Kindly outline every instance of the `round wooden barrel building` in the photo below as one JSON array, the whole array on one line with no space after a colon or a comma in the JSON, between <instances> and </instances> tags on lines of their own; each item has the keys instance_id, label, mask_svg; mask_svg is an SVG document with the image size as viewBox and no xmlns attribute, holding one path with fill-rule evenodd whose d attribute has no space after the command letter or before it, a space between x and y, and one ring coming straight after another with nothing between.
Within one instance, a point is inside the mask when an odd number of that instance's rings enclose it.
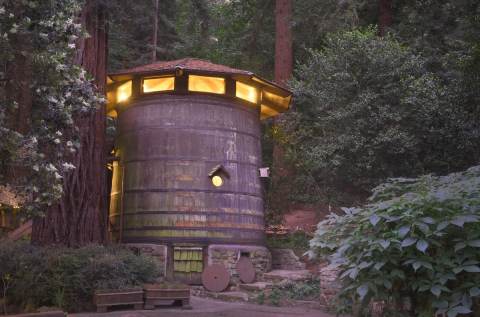
<instances>
[{"instance_id":1,"label":"round wooden barrel building","mask_svg":"<svg viewBox=\"0 0 480 317\"><path fill-rule=\"evenodd\" d=\"M159 62L109 74L108 114L117 120L117 129L110 209L110 230L113 241L139 246L142 250L153 250L163 261L165 274L195 282L205 265L218 262L236 262L241 255L248 256L255 262L257 256L264 248L264 209L259 169L261 165L261 129L260 120L274 116L288 109L292 97L289 91L252 73L196 59L184 59L175 61Z\"/></svg>"}]
</instances>

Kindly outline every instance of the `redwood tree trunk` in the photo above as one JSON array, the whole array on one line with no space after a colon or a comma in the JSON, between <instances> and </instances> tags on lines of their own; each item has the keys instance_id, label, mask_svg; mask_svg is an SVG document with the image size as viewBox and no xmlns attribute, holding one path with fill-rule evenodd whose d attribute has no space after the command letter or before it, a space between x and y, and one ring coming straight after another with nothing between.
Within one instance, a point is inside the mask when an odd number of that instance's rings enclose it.
<instances>
[{"instance_id":1,"label":"redwood tree trunk","mask_svg":"<svg viewBox=\"0 0 480 317\"><path fill-rule=\"evenodd\" d=\"M275 17L276 24L275 47L275 81L280 84L285 85L292 75L293 62L292 39L291 23L292 7L292 0L276 0Z\"/></svg>"},{"instance_id":2,"label":"redwood tree trunk","mask_svg":"<svg viewBox=\"0 0 480 317\"><path fill-rule=\"evenodd\" d=\"M379 3L379 32L380 36L384 36L388 27L392 24L392 4L391 0L380 0Z\"/></svg>"},{"instance_id":3,"label":"redwood tree trunk","mask_svg":"<svg viewBox=\"0 0 480 317\"><path fill-rule=\"evenodd\" d=\"M81 146L73 159L76 168L64 177L64 194L58 203L50 207L43 218L35 218L33 222L32 235L32 243L39 244L61 244L69 246L79 246L91 243L104 243L107 239L107 221L106 162L105 130L106 126L106 110L103 106L95 112L77 117L76 124L79 128L79 137ZM106 84L107 28L106 10L99 0L87 0L81 15L81 21L91 37L81 40L78 44L78 50L75 62L80 65L95 78L99 93L104 93Z\"/></svg>"},{"instance_id":4,"label":"redwood tree trunk","mask_svg":"<svg viewBox=\"0 0 480 317\"><path fill-rule=\"evenodd\" d=\"M152 47L153 45L152 52L152 63L156 62L157 58L157 50L158 30L158 18L159 4L159 0L154 0L155 4L154 19L153 34Z\"/></svg>"},{"instance_id":5,"label":"redwood tree trunk","mask_svg":"<svg viewBox=\"0 0 480 317\"><path fill-rule=\"evenodd\" d=\"M286 86L292 75L293 65L293 57L291 21L292 21L292 0L276 0L275 15L276 29L275 46L275 81L282 86ZM271 189L274 193L275 199L275 205L270 201L270 208L277 212L286 210L289 208L287 199L290 185L283 181L291 171L284 157L284 150L278 140L276 140L274 135L272 169L272 185ZM275 118L273 125L278 125L282 116Z\"/></svg>"}]
</instances>

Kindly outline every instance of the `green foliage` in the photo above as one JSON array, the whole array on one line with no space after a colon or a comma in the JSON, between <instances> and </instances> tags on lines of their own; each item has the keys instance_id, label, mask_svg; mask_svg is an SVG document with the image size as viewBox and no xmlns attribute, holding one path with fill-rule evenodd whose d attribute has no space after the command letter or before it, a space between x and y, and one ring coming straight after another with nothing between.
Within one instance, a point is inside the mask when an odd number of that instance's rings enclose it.
<instances>
[{"instance_id":1,"label":"green foliage","mask_svg":"<svg viewBox=\"0 0 480 317\"><path fill-rule=\"evenodd\" d=\"M36 247L26 243L13 243L5 242L0 244L0 276L11 276L11 286L7 293L7 297L10 303L23 307L57 306L69 311L77 311L92 307L93 292L97 289L123 289L154 281L159 276L158 265L153 258L134 254L129 250L119 247L106 247L93 245L78 249Z\"/></svg>"},{"instance_id":2,"label":"green foliage","mask_svg":"<svg viewBox=\"0 0 480 317\"><path fill-rule=\"evenodd\" d=\"M399 305L405 296L410 298L416 316L432 316L433 312L444 313L451 317L473 310L472 301L480 295L480 210L480 165L461 173L455 173L440 177L424 176L417 179L393 179L375 188L369 204L361 208L345 208L343 215L332 214L319 224L314 239L310 241L311 255L327 256L331 262L342 270L341 278L344 284L342 296L346 298L358 298L366 304L370 299L382 300Z\"/></svg>"},{"instance_id":3,"label":"green foliage","mask_svg":"<svg viewBox=\"0 0 480 317\"><path fill-rule=\"evenodd\" d=\"M423 173L453 171L461 169L474 163L479 154L478 112L462 102L458 86L454 84L447 86L434 74L427 72L423 59L390 37L378 38L375 29L367 29L331 34L327 36L324 49L311 52L309 62L297 66L296 76L292 84L296 100L296 111L291 113L282 121L288 154L295 164L301 167L310 174L329 199L339 201L336 192L350 192L361 195L388 177L415 176Z\"/></svg>"},{"instance_id":4,"label":"green foliage","mask_svg":"<svg viewBox=\"0 0 480 317\"><path fill-rule=\"evenodd\" d=\"M0 176L1 192L9 192L20 197L17 201L25 215L38 215L50 204L62 195L63 176L76 166L71 163L72 155L80 146L76 138L74 116L81 117L92 112L105 100L97 94L94 84L83 69L74 64L76 49L75 45L79 38L86 36L80 24L74 22L81 9L81 2L76 0L56 1L43 1L35 0L21 1L0 1L0 62L1 66L0 77ZM24 79L31 85L22 91L27 95L31 94L32 102L30 110L28 106L18 104L8 93L19 89ZM3 72L13 66L19 67L28 60L31 65L31 72L28 79L15 77L15 73ZM16 125L19 121L25 123L28 131L20 131Z\"/></svg>"},{"instance_id":5,"label":"green foliage","mask_svg":"<svg viewBox=\"0 0 480 317\"><path fill-rule=\"evenodd\" d=\"M295 282L291 281L287 283L276 285L274 285L272 289L268 291L261 291L256 298L257 303L262 305L267 302L272 305L277 306L287 303L293 300L318 300L320 293L320 281L316 279L313 279L305 281L299 282Z\"/></svg>"},{"instance_id":6,"label":"green foliage","mask_svg":"<svg viewBox=\"0 0 480 317\"><path fill-rule=\"evenodd\" d=\"M280 288L285 295L283 295L289 299L298 300L314 300L318 299L320 292L320 281L316 279L313 279L302 282L292 282L285 285Z\"/></svg>"},{"instance_id":7,"label":"green foliage","mask_svg":"<svg viewBox=\"0 0 480 317\"><path fill-rule=\"evenodd\" d=\"M267 236L267 246L270 248L286 248L294 250L298 254L302 254L309 250L309 241L312 237L303 231L296 231L283 236Z\"/></svg>"}]
</instances>

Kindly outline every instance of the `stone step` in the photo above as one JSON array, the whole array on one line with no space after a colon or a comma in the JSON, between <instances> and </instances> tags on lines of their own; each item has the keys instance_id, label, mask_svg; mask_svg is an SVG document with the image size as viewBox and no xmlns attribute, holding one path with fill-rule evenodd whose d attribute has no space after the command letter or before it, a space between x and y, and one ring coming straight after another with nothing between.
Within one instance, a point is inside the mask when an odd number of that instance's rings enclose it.
<instances>
[{"instance_id":1,"label":"stone step","mask_svg":"<svg viewBox=\"0 0 480 317\"><path fill-rule=\"evenodd\" d=\"M256 283L244 284L239 284L239 288L246 291L253 292L263 291L263 290L272 288L273 286L273 284L269 282L254 282Z\"/></svg>"},{"instance_id":2,"label":"stone step","mask_svg":"<svg viewBox=\"0 0 480 317\"><path fill-rule=\"evenodd\" d=\"M280 282L285 280L288 281L301 281L308 280L312 278L312 273L308 270L273 270L271 271L263 274L263 278L265 281Z\"/></svg>"},{"instance_id":3,"label":"stone step","mask_svg":"<svg viewBox=\"0 0 480 317\"><path fill-rule=\"evenodd\" d=\"M230 301L234 302L243 301L247 302L249 298L248 294L244 292L238 291L226 291L228 292L212 293L208 293L209 297L211 297L222 300L226 301Z\"/></svg>"}]
</instances>

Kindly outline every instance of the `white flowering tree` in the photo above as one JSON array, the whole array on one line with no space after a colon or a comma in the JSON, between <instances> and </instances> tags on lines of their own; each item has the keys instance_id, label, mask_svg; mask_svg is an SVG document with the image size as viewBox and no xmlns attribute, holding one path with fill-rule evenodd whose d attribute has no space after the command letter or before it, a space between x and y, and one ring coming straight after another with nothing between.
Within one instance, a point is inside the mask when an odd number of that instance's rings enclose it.
<instances>
[{"instance_id":1,"label":"white flowering tree","mask_svg":"<svg viewBox=\"0 0 480 317\"><path fill-rule=\"evenodd\" d=\"M97 166L104 166L104 152L103 139L104 131L103 98L99 93L104 89L105 71L99 73L98 68L105 67L105 58L98 58L102 65L98 66L97 56L92 56L90 46L104 50L105 46L99 46L91 42L99 39L98 34L89 30L89 25L85 24L87 17L98 5L95 0L85 2L76 0L50 1L35 0L23 1L6 0L0 2L0 59L3 70L0 75L0 191L15 195L14 204L25 218L34 218L33 240L40 243L60 243L71 245L104 240L104 234L99 226L104 226L104 220L97 225L93 223L80 223L77 219L88 218L101 219L101 198L92 203L85 197L99 189L91 185L91 179L98 178L97 173L103 174ZM83 226L88 226L87 232L93 230L98 232L85 237L71 231L82 231ZM51 221L58 213L62 213L63 223ZM98 21L97 17L88 16L89 21ZM103 183L105 177L99 176Z\"/></svg>"}]
</instances>

